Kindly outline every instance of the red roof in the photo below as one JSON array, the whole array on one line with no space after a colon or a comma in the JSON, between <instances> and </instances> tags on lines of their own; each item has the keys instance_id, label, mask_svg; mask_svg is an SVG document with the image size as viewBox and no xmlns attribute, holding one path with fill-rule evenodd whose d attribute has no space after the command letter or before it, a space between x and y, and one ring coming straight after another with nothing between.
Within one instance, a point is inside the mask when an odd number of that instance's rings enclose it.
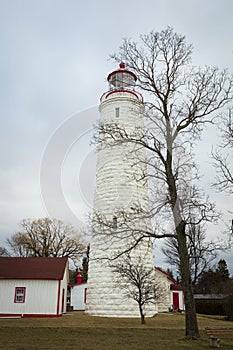
<instances>
[{"instance_id":1,"label":"red roof","mask_svg":"<svg viewBox=\"0 0 233 350\"><path fill-rule=\"evenodd\" d=\"M170 290L177 290L175 291L183 290L182 286L179 284L171 284L170 286Z\"/></svg>"},{"instance_id":2,"label":"red roof","mask_svg":"<svg viewBox=\"0 0 233 350\"><path fill-rule=\"evenodd\" d=\"M0 279L33 279L56 280L62 280L64 275L65 270L68 258L66 257L59 258L31 257L27 258L17 257L0 257Z\"/></svg>"},{"instance_id":3,"label":"red roof","mask_svg":"<svg viewBox=\"0 0 233 350\"><path fill-rule=\"evenodd\" d=\"M155 269L159 271L165 275L168 279L174 283L175 281L171 275L170 275L162 269L163 268L157 267L155 265Z\"/></svg>"}]
</instances>

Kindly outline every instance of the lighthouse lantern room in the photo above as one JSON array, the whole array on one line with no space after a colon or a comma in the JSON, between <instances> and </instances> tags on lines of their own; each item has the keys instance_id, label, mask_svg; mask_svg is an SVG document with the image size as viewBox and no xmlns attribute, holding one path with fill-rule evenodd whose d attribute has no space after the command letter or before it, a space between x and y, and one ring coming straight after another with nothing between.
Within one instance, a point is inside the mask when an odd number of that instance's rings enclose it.
<instances>
[{"instance_id":1,"label":"lighthouse lantern room","mask_svg":"<svg viewBox=\"0 0 233 350\"><path fill-rule=\"evenodd\" d=\"M136 75L130 71L125 68L125 63L121 62L119 66L119 69L114 71L108 75L109 89L110 90L123 90L127 89L134 90L135 86L135 83L137 79Z\"/></svg>"}]
</instances>

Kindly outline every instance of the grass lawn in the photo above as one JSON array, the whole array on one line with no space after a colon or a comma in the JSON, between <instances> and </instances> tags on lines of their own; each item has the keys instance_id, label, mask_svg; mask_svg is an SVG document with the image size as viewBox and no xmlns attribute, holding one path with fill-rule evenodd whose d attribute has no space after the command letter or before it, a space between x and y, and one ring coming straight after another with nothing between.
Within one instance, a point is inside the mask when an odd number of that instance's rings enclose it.
<instances>
[{"instance_id":1,"label":"grass lawn","mask_svg":"<svg viewBox=\"0 0 233 350\"><path fill-rule=\"evenodd\" d=\"M156 315L158 316L146 320L146 325L141 326L138 319L129 319L107 318L88 316L81 312L72 312L59 318L44 318L0 319L0 349L9 350L47 350L54 349L101 350L119 350L123 349L130 350L178 350L189 349L194 350L209 349L209 344L208 337L205 333L205 327L210 326L232 327L232 322L228 322L219 317L203 316L199 315L198 320L201 337L201 339L196 341L184 338L184 315L173 313ZM221 348L228 350L233 349L233 335L225 335L221 337Z\"/></svg>"}]
</instances>

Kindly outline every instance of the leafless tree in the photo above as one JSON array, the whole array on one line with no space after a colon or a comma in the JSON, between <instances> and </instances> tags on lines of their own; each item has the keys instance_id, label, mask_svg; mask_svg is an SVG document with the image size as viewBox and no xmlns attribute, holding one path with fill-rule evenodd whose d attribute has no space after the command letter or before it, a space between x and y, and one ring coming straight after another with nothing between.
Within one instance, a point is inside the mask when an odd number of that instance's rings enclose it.
<instances>
[{"instance_id":1,"label":"leafless tree","mask_svg":"<svg viewBox=\"0 0 233 350\"><path fill-rule=\"evenodd\" d=\"M67 256L75 262L80 258L85 250L85 243L81 236L76 231L73 226L64 224L62 221L56 219L44 218L35 220L29 219L22 221L20 225L23 230L12 235L7 241L10 248L16 256L29 257L27 256L42 257L60 257Z\"/></svg>"},{"instance_id":2,"label":"leafless tree","mask_svg":"<svg viewBox=\"0 0 233 350\"><path fill-rule=\"evenodd\" d=\"M221 124L224 125L220 128L222 132L222 141L220 145L212 152L212 156L214 161L214 166L216 170L216 177L215 182L211 185L220 192L224 191L226 194L231 195L233 194L233 159L232 155L233 145L233 133L232 108L229 108L228 115L221 119ZM227 231L230 232L230 241L233 236L233 218L230 225L227 225ZM233 214L230 207L229 213Z\"/></svg>"},{"instance_id":3,"label":"leafless tree","mask_svg":"<svg viewBox=\"0 0 233 350\"><path fill-rule=\"evenodd\" d=\"M0 246L0 256L6 256L4 257L10 256L10 254L5 247Z\"/></svg>"},{"instance_id":4,"label":"leafless tree","mask_svg":"<svg viewBox=\"0 0 233 350\"><path fill-rule=\"evenodd\" d=\"M155 304L158 299L163 295L164 291L163 287L155 283L155 278L154 269L146 267L142 257L131 257L130 253L127 253L119 259L115 261L115 264L110 265L115 273L118 275L117 281L117 285L120 285L126 292L126 297L135 300L138 304L140 315L141 320L141 324L145 324L145 309L147 304L151 303Z\"/></svg>"},{"instance_id":5,"label":"leafless tree","mask_svg":"<svg viewBox=\"0 0 233 350\"><path fill-rule=\"evenodd\" d=\"M212 185L220 191L224 191L229 194L233 194L233 175L232 160L233 138L233 130L232 111L233 110L229 109L229 113L227 117L223 119L222 138L222 142L215 152L211 152L214 160L214 166L215 164L217 174L215 183ZM228 149L231 153L227 152Z\"/></svg>"},{"instance_id":6,"label":"leafless tree","mask_svg":"<svg viewBox=\"0 0 233 350\"><path fill-rule=\"evenodd\" d=\"M185 37L174 32L172 28L168 28L159 32L152 31L147 35L140 36L140 42L135 42L130 39L125 39L117 54L111 56L119 62L123 60L126 64L127 68L135 73L138 79L138 87L144 94L146 98L145 131L135 127L134 131L129 131L118 123L100 123L98 127L98 141L100 145L112 147L119 144L134 145L134 153L143 148L147 150L147 160L140 158L140 151L135 162L146 162L144 169L136 181L148 181L151 189L151 207L149 213L137 204L127 212L121 211L116 214L119 218L119 223L124 221L124 226L119 224L117 230L112 229L112 223L98 213L96 218L105 233L118 234L120 238L128 233L132 247L136 246L144 237L164 238L169 237L176 240L179 255L181 279L186 307L186 326L185 335L199 338L191 278L186 230L187 225L192 224L197 225L205 221L211 221L217 218L215 207L198 187L198 170L192 152L194 146L199 137L204 126L213 122L218 113L233 99L233 80L226 70L221 71L215 67L196 68L191 66L192 47L186 43ZM153 232L137 228L134 223L142 218L149 217L156 221L160 221L160 229L155 224ZM190 212L195 220L190 223ZM170 227L163 224L170 220ZM130 247L126 247L125 251L129 251ZM136 238L132 244L132 237Z\"/></svg>"},{"instance_id":7,"label":"leafless tree","mask_svg":"<svg viewBox=\"0 0 233 350\"><path fill-rule=\"evenodd\" d=\"M195 284L202 273L211 267L211 263L216 259L219 250L226 250L226 246L223 246L222 242L211 241L207 241L204 226L199 224L200 225L187 225L186 228L187 244L192 282L193 286ZM166 258L166 262L175 267L180 275L180 265L177 240L174 238L170 239L166 239L162 250Z\"/></svg>"}]
</instances>

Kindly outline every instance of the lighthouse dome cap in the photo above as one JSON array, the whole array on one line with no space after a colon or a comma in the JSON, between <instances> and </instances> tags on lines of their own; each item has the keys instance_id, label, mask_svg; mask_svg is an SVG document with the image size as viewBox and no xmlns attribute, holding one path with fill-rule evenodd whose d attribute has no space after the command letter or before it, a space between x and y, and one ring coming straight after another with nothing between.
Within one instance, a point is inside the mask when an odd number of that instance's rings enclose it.
<instances>
[{"instance_id":1,"label":"lighthouse dome cap","mask_svg":"<svg viewBox=\"0 0 233 350\"><path fill-rule=\"evenodd\" d=\"M128 74L132 76L135 82L136 82L137 78L135 74L132 72L126 69L125 66L126 66L124 62L121 61L119 65L119 68L116 70L110 73L107 78L108 82L114 75L116 75L120 73L124 73Z\"/></svg>"}]
</instances>

